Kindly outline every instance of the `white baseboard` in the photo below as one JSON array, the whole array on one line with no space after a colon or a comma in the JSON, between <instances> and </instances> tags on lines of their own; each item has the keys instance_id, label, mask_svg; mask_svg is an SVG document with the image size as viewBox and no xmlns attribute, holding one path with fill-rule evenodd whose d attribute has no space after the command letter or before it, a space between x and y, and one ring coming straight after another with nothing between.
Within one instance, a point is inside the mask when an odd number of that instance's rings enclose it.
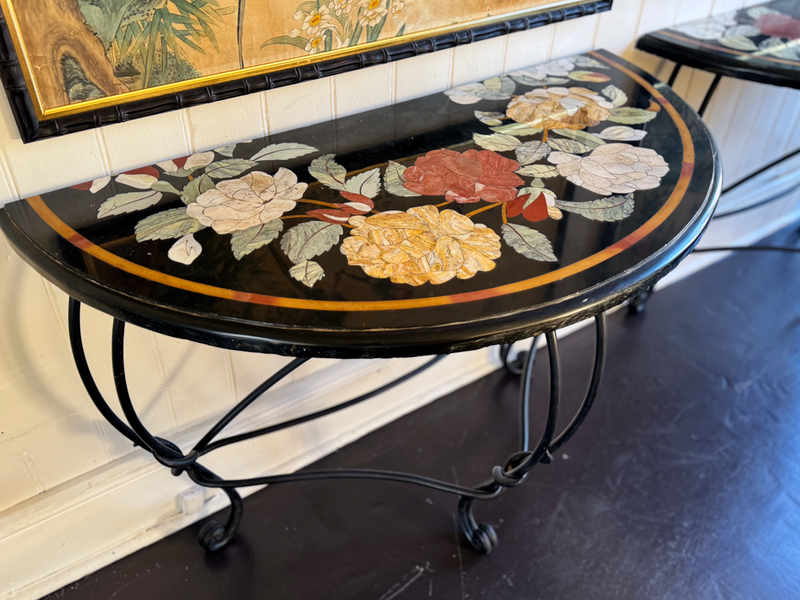
<instances>
[{"instance_id":1,"label":"white baseboard","mask_svg":"<svg viewBox=\"0 0 800 600\"><path fill-rule=\"evenodd\" d=\"M0 600L33 600L58 589L121 558L159 540L225 506L228 499L219 491L209 491L201 510L187 515L178 510L177 497L195 487L185 474L177 479L144 452L133 453L0 513ZM450 356L416 378L364 404L326 418L248 442L203 461L209 468L229 478L294 471L410 412L495 370L499 365L494 348ZM426 359L343 362L281 389L270 401L248 408L247 418L238 421L225 433L234 433L280 421L335 404L387 382L414 368ZM783 227L799 218L798 192L754 211L713 222L703 241L704 246L748 244ZM659 285L669 285L721 259L722 255L693 255ZM205 423L174 440L183 448L189 447L211 423ZM778 180L750 192L750 202L773 192ZM584 325L580 323L559 333L560 338ZM37 560L42 548L47 548L47 561ZM255 492L257 488L242 490L243 496Z\"/></svg>"}]
</instances>

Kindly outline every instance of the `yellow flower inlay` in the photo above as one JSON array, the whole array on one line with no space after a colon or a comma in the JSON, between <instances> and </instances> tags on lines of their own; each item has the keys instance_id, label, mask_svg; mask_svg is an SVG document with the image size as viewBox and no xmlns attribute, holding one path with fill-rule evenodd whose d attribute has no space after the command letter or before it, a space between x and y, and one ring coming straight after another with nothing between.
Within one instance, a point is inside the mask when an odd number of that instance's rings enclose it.
<instances>
[{"instance_id":1,"label":"yellow flower inlay","mask_svg":"<svg viewBox=\"0 0 800 600\"><path fill-rule=\"evenodd\" d=\"M394 283L401 283L417 286L425 283L440 284L455 278L468 280L480 271L491 271L495 266L494 259L500 258L500 236L483 224L476 224L467 217L449 209L440 213L436 207L428 205L410 209L405 212L387 212L367 217L363 216L352 217L349 222L354 227L340 249L352 266L359 266L372 278L389 278Z\"/></svg>"}]
</instances>

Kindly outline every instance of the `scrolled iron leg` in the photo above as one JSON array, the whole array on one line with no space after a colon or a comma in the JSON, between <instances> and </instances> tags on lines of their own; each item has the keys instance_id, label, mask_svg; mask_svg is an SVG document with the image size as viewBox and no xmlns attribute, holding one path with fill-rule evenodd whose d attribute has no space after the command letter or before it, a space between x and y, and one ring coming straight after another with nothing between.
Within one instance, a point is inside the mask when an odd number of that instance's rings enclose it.
<instances>
[{"instance_id":1,"label":"scrolled iron leg","mask_svg":"<svg viewBox=\"0 0 800 600\"><path fill-rule=\"evenodd\" d=\"M115 319L113 328L112 363L115 384L121 407L130 426L145 446L161 464L171 468L173 475L178 476L185 470L195 482L208 487L221 487L230 500L230 511L227 523L223 526L214 521L210 521L204 525L199 534L199 544L208 551L216 551L227 545L234 536L242 519L244 508L242 498L233 487L223 488L220 484L222 479L197 462L202 447L209 442L244 409L285 376L304 363L308 359L296 359L272 376L223 417L201 441L196 448L184 455L178 446L168 440L153 436L146 428L137 415L129 393L124 362L124 335L125 323Z\"/></svg>"},{"instance_id":2,"label":"scrolled iron leg","mask_svg":"<svg viewBox=\"0 0 800 600\"><path fill-rule=\"evenodd\" d=\"M168 440L153 436L146 428L137 415L129 393L124 364L124 322L114 320L112 347L112 360L115 386L127 424L114 413L100 392L90 372L83 348L80 315L81 303L70 298L69 311L69 332L73 356L80 376L91 399L103 416L123 435L135 444L151 452L156 460L171 469L173 475L178 476L185 471L199 484L209 487L221 487L214 484L223 480L197 462L200 453L194 450L185 456L178 446ZM230 500L230 514L224 526L211 520L202 527L198 541L207 551L216 551L228 544L235 534L243 517L243 500L234 488L222 488ZM239 412L284 375L303 363L305 359L300 359L287 366L248 396L234 415Z\"/></svg>"},{"instance_id":3,"label":"scrolled iron leg","mask_svg":"<svg viewBox=\"0 0 800 600\"><path fill-rule=\"evenodd\" d=\"M504 368L509 375L518 376L522 374L527 357L531 351L535 360L536 351L538 339L542 336L536 336L530 350L519 352L512 360L510 354L513 343L500 344L500 357Z\"/></svg>"},{"instance_id":4,"label":"scrolled iron leg","mask_svg":"<svg viewBox=\"0 0 800 600\"><path fill-rule=\"evenodd\" d=\"M568 425L559 435L555 436L560 400L560 368L556 337L554 332L546 334L550 366L550 397L547 421L541 439L534 449L530 449L529 410L532 372L536 339L532 343L524 364L520 392L520 442L521 450L507 460L505 467L495 466L492 471L492 480L475 488L489 493L489 498L494 498L505 489L518 486L538 463L548 464L553 461L553 452L569 440L586 417L598 392L606 357L606 330L605 313L595 317L596 347L591 381L580 408ZM477 522L473 512L475 497L461 495L458 506L458 524L470 545L479 552L489 554L499 543L498 536L491 525Z\"/></svg>"},{"instance_id":5,"label":"scrolled iron leg","mask_svg":"<svg viewBox=\"0 0 800 600\"><path fill-rule=\"evenodd\" d=\"M324 479L368 479L417 485L459 496L458 523L471 546L482 553L489 553L498 545L498 537L491 525L477 522L473 515L474 499L493 499L507 488L520 484L535 465L552 462L552 453L571 437L587 415L597 393L605 360L605 318L603 314L596 317L597 348L591 383L579 411L560 435L554 438L560 398L560 371L555 332L546 333L550 366L550 404L545 430L537 446L530 449L529 420L529 407L532 370L535 358L536 337L527 353L523 353L522 382L520 393L520 451L510 457L504 467L497 466L492 469L492 479L476 488L469 488L419 475L388 471L361 469L341 469L313 471L231 480L222 479L197 462L203 455L225 446L303 423L360 403L403 382L436 363L444 357L436 357L405 375L373 391L332 407L267 427L213 441L227 425L247 407L271 387L304 363L306 359L295 359L266 380L218 421L186 455L174 442L151 435L137 415L130 396L124 366L124 322L114 320L112 355L115 387L127 424L115 414L100 393L92 377L83 349L80 326L80 303L71 299L69 319L71 345L77 368L89 395L99 410L114 427L136 445L147 450L176 476L186 472L195 483L202 486L222 489L230 499L231 509L225 526L210 520L200 531L200 544L209 551L219 550L230 542L242 520L243 502L235 488ZM507 346L503 359L507 362L508 350Z\"/></svg>"}]
</instances>

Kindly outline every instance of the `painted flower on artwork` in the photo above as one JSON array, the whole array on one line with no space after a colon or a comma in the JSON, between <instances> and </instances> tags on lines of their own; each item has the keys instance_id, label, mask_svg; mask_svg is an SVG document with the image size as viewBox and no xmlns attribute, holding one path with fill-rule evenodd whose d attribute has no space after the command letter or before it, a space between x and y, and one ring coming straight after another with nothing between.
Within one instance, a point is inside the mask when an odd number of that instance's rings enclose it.
<instances>
[{"instance_id":1,"label":"painted flower on artwork","mask_svg":"<svg viewBox=\"0 0 800 600\"><path fill-rule=\"evenodd\" d=\"M362 27L374 27L379 24L382 18L388 13L387 0L362 0L361 7L361 15L359 21Z\"/></svg>"},{"instance_id":2,"label":"painted flower on artwork","mask_svg":"<svg viewBox=\"0 0 800 600\"><path fill-rule=\"evenodd\" d=\"M459 203L473 203L483 200L494 203L512 201L517 195L516 189L524 182L515 172L519 167L518 162L504 157L495 152L487 150L476 151L472 149L462 153L447 149L442 149L429 152L416 160L415 165L404 171L405 185L407 189L420 195L435 196L445 196L447 200Z\"/></svg>"},{"instance_id":3,"label":"painted flower on artwork","mask_svg":"<svg viewBox=\"0 0 800 600\"><path fill-rule=\"evenodd\" d=\"M675 26L674 29L694 38L704 40L715 40L723 36L728 28L737 25L736 16L736 12L728 12L704 19Z\"/></svg>"},{"instance_id":4,"label":"painted flower on artwork","mask_svg":"<svg viewBox=\"0 0 800 600\"><path fill-rule=\"evenodd\" d=\"M764 35L792 40L800 38L800 20L796 19L784 14L764 14L754 21L754 26L760 30Z\"/></svg>"},{"instance_id":5,"label":"painted flower on artwork","mask_svg":"<svg viewBox=\"0 0 800 600\"><path fill-rule=\"evenodd\" d=\"M353 0L331 0L329 6L332 11L338 16L342 14L349 14L353 7Z\"/></svg>"},{"instance_id":6,"label":"painted flower on artwork","mask_svg":"<svg viewBox=\"0 0 800 600\"><path fill-rule=\"evenodd\" d=\"M411 4L414 0L395 0L395 2L392 6L392 11L395 13L400 13Z\"/></svg>"},{"instance_id":7,"label":"painted flower on artwork","mask_svg":"<svg viewBox=\"0 0 800 600\"><path fill-rule=\"evenodd\" d=\"M300 49L310 55L350 47L383 39L401 36L406 30L405 15L401 16L414 0L317 0L301 2L293 16L295 21L301 21L300 26L290 30L288 35L281 35L268 39L261 44L261 49L271 45L284 45ZM395 17L387 24L387 18L390 8ZM397 28L392 32L383 30L387 27Z\"/></svg>"},{"instance_id":8,"label":"painted flower on artwork","mask_svg":"<svg viewBox=\"0 0 800 600\"><path fill-rule=\"evenodd\" d=\"M321 32L334 27L329 8L325 5L309 12L297 11L293 17L296 20L303 20L300 29L295 29L289 34L293 37L296 37L302 33L312 36Z\"/></svg>"},{"instance_id":9,"label":"painted flower on artwork","mask_svg":"<svg viewBox=\"0 0 800 600\"><path fill-rule=\"evenodd\" d=\"M319 34L311 37L305 47L305 51L310 54L314 54L324 49L324 43L325 39L323 34Z\"/></svg>"},{"instance_id":10,"label":"painted flower on artwork","mask_svg":"<svg viewBox=\"0 0 800 600\"><path fill-rule=\"evenodd\" d=\"M615 143L598 146L588 156L582 157L562 152L552 152L548 157L549 162L556 165L561 176L565 177L574 184L602 195L625 194L640 190L653 189L660 185L662 177L668 173L669 165L655 150L622 143Z\"/></svg>"},{"instance_id":11,"label":"painted flower on artwork","mask_svg":"<svg viewBox=\"0 0 800 600\"><path fill-rule=\"evenodd\" d=\"M298 183L296 175L288 169L280 168L274 176L259 171L255 171L241 178L222 181L216 184L215 188L205 192L186 208L186 213L207 227L212 227L217 234L227 234L265 224L293 209L307 188L307 183Z\"/></svg>"},{"instance_id":12,"label":"painted flower on artwork","mask_svg":"<svg viewBox=\"0 0 800 600\"><path fill-rule=\"evenodd\" d=\"M530 127L550 130L555 129L568 129L577 130L596 125L610 118L610 111L614 109L612 102L590 89L574 87L553 87L549 88L538 88L511 100L505 114L518 123L524 123Z\"/></svg>"},{"instance_id":13,"label":"painted flower on artwork","mask_svg":"<svg viewBox=\"0 0 800 600\"><path fill-rule=\"evenodd\" d=\"M379 278L389 278L394 283L401 283L417 286L425 283L440 284L455 278L468 279L480 271L491 271L495 266L494 260L500 257L500 237L484 224L476 224L471 219L452 210L445 210L440 213L436 207L428 205L412 208L404 212L388 212L368 217L356 216L349 220L354 228L342 243L341 250L351 266L360 266L368 276Z\"/></svg>"}]
</instances>

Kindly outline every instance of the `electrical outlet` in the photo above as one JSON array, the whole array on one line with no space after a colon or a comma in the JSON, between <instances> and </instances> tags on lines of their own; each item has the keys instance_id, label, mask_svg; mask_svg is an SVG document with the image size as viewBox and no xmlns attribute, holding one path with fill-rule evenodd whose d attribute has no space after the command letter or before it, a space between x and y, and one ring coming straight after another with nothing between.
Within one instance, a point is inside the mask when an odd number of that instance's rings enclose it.
<instances>
[{"instance_id":1,"label":"electrical outlet","mask_svg":"<svg viewBox=\"0 0 800 600\"><path fill-rule=\"evenodd\" d=\"M176 498L178 510L184 515L190 515L200 511L204 506L206 498L206 492L205 488L199 486L195 486L179 494Z\"/></svg>"}]
</instances>

